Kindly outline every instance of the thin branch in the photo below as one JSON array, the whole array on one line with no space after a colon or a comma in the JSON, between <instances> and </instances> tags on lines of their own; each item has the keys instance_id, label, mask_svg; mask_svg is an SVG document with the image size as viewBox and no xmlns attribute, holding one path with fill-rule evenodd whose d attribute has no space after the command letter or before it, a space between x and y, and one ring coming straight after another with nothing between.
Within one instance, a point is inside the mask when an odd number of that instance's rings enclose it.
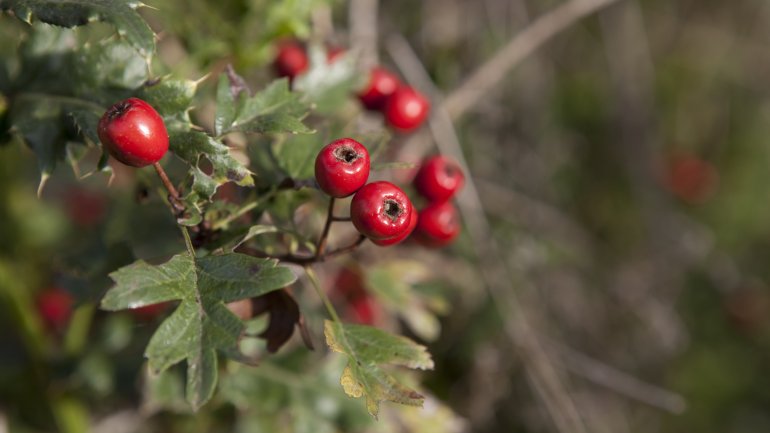
<instances>
[{"instance_id":1,"label":"thin branch","mask_svg":"<svg viewBox=\"0 0 770 433\"><path fill-rule=\"evenodd\" d=\"M494 88L500 81L508 75L510 70L534 52L553 37L587 16L619 0L573 0L561 5L537 19L519 33L492 57L482 65L453 92L446 99L442 105L452 119L458 118L474 105Z\"/></svg>"},{"instance_id":2,"label":"thin branch","mask_svg":"<svg viewBox=\"0 0 770 433\"><path fill-rule=\"evenodd\" d=\"M631 375L559 343L549 341L547 344L548 348L561 358L565 368L578 375L594 383L605 387L629 398L669 412L675 414L682 414L687 408L687 402L681 395L654 385L642 381Z\"/></svg>"},{"instance_id":3,"label":"thin branch","mask_svg":"<svg viewBox=\"0 0 770 433\"><path fill-rule=\"evenodd\" d=\"M351 49L359 54L359 66L364 70L368 70L379 63L377 44L378 36L378 0L350 0L348 15L350 32L349 38Z\"/></svg>"},{"instance_id":4,"label":"thin branch","mask_svg":"<svg viewBox=\"0 0 770 433\"><path fill-rule=\"evenodd\" d=\"M335 198L331 196L329 203L327 215L325 224L321 235L318 241L317 246L315 257L317 258L322 256L325 248L330 229L332 224L334 220L334 212Z\"/></svg>"},{"instance_id":5,"label":"thin branch","mask_svg":"<svg viewBox=\"0 0 770 433\"><path fill-rule=\"evenodd\" d=\"M555 428L562 433L585 433L587 428L568 389L563 373L556 367L543 347L526 316L526 312L511 286L524 286L526 282L516 278L502 258L501 250L494 237L473 178L467 175L465 188L458 197L458 204L472 241L487 291L497 309L510 343L520 354L528 381L550 416ZM441 96L416 55L404 38L394 36L388 40L387 49L409 82L428 94L435 101L440 100ZM429 126L441 153L452 156L466 173L470 173L451 119L443 105L436 104L436 109L430 119Z\"/></svg>"},{"instance_id":6,"label":"thin branch","mask_svg":"<svg viewBox=\"0 0 770 433\"><path fill-rule=\"evenodd\" d=\"M328 296L325 292L321 287L319 280L315 273L310 266L305 266L305 272L312 284L319 297L321 298L329 314L332 318L335 323L341 324L341 321L337 312Z\"/></svg>"},{"instance_id":7,"label":"thin branch","mask_svg":"<svg viewBox=\"0 0 770 433\"><path fill-rule=\"evenodd\" d=\"M242 245L236 248L236 252L249 255L260 258L270 258L285 262L292 263L305 266L310 264L322 262L330 258L338 256L343 254L352 252L360 246L366 240L366 236L360 235L354 242L346 246L335 249L319 256L299 256L292 254L278 255L276 256L268 254L263 251L248 247Z\"/></svg>"},{"instance_id":8,"label":"thin branch","mask_svg":"<svg viewBox=\"0 0 770 433\"><path fill-rule=\"evenodd\" d=\"M159 162L153 163L153 165L164 186L168 193L168 199L171 205L174 210L177 217L184 212L184 207L181 203L181 199L179 194L177 190L162 167Z\"/></svg>"}]
</instances>

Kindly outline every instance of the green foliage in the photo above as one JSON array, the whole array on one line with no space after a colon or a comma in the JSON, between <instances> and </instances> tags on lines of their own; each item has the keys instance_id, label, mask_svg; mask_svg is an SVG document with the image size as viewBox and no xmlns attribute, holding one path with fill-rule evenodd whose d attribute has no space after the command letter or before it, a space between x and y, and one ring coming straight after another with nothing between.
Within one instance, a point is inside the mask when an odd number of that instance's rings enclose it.
<instances>
[{"instance_id":1,"label":"green foliage","mask_svg":"<svg viewBox=\"0 0 770 433\"><path fill-rule=\"evenodd\" d=\"M402 366L415 369L432 369L434 364L425 347L419 345L404 337L392 335L382 330L372 327L331 322L327 320L324 326L324 332L327 343L332 350L347 355L348 363L342 374L341 384L346 394L355 398L365 397L368 412L376 418L379 412L379 404L383 401L390 401L408 405L421 406L424 398L421 394L403 385L389 373L382 369L382 365L389 364Z\"/></svg>"},{"instance_id":2,"label":"green foliage","mask_svg":"<svg viewBox=\"0 0 770 433\"><path fill-rule=\"evenodd\" d=\"M155 48L154 34L148 25L135 10L143 4L133 0L1 0L0 9L13 11L18 18L31 24L34 18L48 24L65 27L72 27L84 25L92 21L98 20L107 22L113 25L117 32L121 36L144 57L150 56Z\"/></svg>"},{"instance_id":3,"label":"green foliage","mask_svg":"<svg viewBox=\"0 0 770 433\"><path fill-rule=\"evenodd\" d=\"M339 110L340 106L344 104L354 89L363 85L353 58L350 54L345 54L331 62L327 61L327 51L316 45L311 45L308 50L310 64L309 69L306 73L297 78L295 88L304 94L304 99L314 104L316 110L321 113L329 114Z\"/></svg>"},{"instance_id":4,"label":"green foliage","mask_svg":"<svg viewBox=\"0 0 770 433\"><path fill-rule=\"evenodd\" d=\"M237 344L243 330L243 323L225 307L225 303L258 296L291 284L297 278L286 268L276 266L276 261L235 254L194 258L187 254L182 254L159 266L153 266L141 261L110 274L117 284L104 296L101 307L108 310L135 308L170 301L180 301L174 313L162 323L153 336L145 352L152 370L158 373L183 360L188 360L186 392L187 398L195 411L211 398L217 379L217 351L228 353L237 353Z\"/></svg>"},{"instance_id":5,"label":"green foliage","mask_svg":"<svg viewBox=\"0 0 770 433\"><path fill-rule=\"evenodd\" d=\"M270 133L289 132L295 134L305 134L314 132L300 121L308 114L308 105L301 102L299 95L290 91L288 79L280 79L273 82L253 96L250 97L248 88L241 88L234 85L233 78L228 78L223 75L219 80L217 99L217 110L215 131L218 136L233 132L258 133Z\"/></svg>"},{"instance_id":6,"label":"green foliage","mask_svg":"<svg viewBox=\"0 0 770 433\"><path fill-rule=\"evenodd\" d=\"M10 33L19 50L0 50L0 131L0 152L14 139L29 146L42 176L37 193L62 208L61 215L37 202L33 195L14 191L0 207L0 218L9 223L7 249L23 250L34 261L17 269L0 255L0 293L13 292L13 317L30 310L32 319L19 319L24 337L36 342L30 366L15 363L13 368L35 376L40 370L63 382L61 388L49 387L44 378L29 385L30 402L45 394L49 418L35 422L64 431L87 430L90 406L132 403L144 413L190 415L191 410L212 426L282 426L273 409L291 411L292 425L279 431L329 431L370 428L373 421L350 396L366 398L367 411L376 418L381 400L420 406L425 398L412 389L411 380L386 371L391 365L426 370L434 365L425 347L373 327L327 322L324 329L330 348L345 355L342 394L337 385L343 359L292 347L296 328L309 349L326 313L301 292L288 287L298 278L276 259L299 263L316 253L318 238L314 220L308 223L297 215L323 213L313 182L313 161L321 145L343 133L362 139L376 159L391 139L385 130L362 134L350 128L350 116L358 113L352 96L361 83L354 57L350 53L329 64L322 46L310 46L311 68L291 84L288 79L265 80L249 71L246 79L229 66L208 86L206 59L230 57L216 54L227 40L237 65L259 62L284 35L308 36L311 10L327 1L242 2L226 1L214 8L202 1L170 2L162 7L187 7L260 23L252 42L235 30L218 25L215 39L203 42L189 32L178 37L193 48L194 72L186 76L167 69L155 49L155 36L137 11L140 2L112 0L1 0L0 38ZM164 191L150 169L111 168L109 156L100 143L97 124L108 107L131 96L145 100L161 114L169 134L170 155L161 162L175 187ZM49 263L34 287L53 281L74 297L75 307L67 326L50 336L34 307L33 291L22 285L6 290L3 283L43 264ZM384 293L393 288L410 292L386 307L396 309L412 300L420 304L405 317L429 314L410 284L378 277L374 279ZM284 347L292 366L267 359L263 370L253 364ZM218 410L228 404L244 412L228 424L218 418ZM256 319L237 316L231 302L246 301ZM182 25L169 15L169 28L197 22L203 15L197 14ZM105 194L106 180L93 173L112 173L110 194ZM423 338L434 338L437 326L426 332L414 327ZM134 395L137 375L142 377L142 396ZM72 174L56 169L64 162L72 168ZM96 199L83 192L89 188L100 191ZM386 430L395 431L399 423L390 420ZM0 373L0 386L12 382ZM87 26L94 21L106 22L109 26ZM55 175L54 186L42 188ZM97 305L113 314L97 313ZM18 27L20 37L6 29Z\"/></svg>"}]
</instances>

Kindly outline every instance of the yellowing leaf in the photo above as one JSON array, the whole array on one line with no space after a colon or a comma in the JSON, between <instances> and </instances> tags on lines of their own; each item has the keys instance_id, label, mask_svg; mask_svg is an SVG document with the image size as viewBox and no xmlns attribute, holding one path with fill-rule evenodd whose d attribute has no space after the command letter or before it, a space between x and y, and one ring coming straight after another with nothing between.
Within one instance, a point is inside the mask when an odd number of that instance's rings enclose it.
<instances>
[{"instance_id":1,"label":"yellowing leaf","mask_svg":"<svg viewBox=\"0 0 770 433\"><path fill-rule=\"evenodd\" d=\"M367 411L377 419L380 401L387 401L414 406L422 406L423 396L399 382L381 367L388 364L417 369L432 369L434 365L430 355L424 346L419 345L405 337L393 335L377 328L362 325L344 324L326 321L324 326L327 345L334 351L344 354L348 357L348 363L343 372L340 382L346 394L354 398L366 397Z\"/></svg>"}]
</instances>

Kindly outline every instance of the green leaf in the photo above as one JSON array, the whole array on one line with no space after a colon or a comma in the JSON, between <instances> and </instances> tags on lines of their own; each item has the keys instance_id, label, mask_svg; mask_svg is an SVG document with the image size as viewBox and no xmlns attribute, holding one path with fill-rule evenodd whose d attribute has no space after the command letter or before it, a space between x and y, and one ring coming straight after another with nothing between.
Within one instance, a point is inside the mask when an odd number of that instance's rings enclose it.
<instances>
[{"instance_id":1,"label":"green leaf","mask_svg":"<svg viewBox=\"0 0 770 433\"><path fill-rule=\"evenodd\" d=\"M190 165L193 178L192 190L183 199L189 213L188 217L179 221L183 225L191 226L196 225L202 220L203 206L212 197L219 185L232 181L242 186L252 186L254 181L249 170L239 162L232 157L228 147L202 132L196 131L173 132L169 133L169 142L171 150ZM198 168L198 164L202 156L209 160L212 166L212 174L208 175Z\"/></svg>"},{"instance_id":2,"label":"green leaf","mask_svg":"<svg viewBox=\"0 0 770 433\"><path fill-rule=\"evenodd\" d=\"M154 52L155 46L154 33L136 10L143 3L133 0L0 0L0 10L12 10L19 19L31 24L34 18L48 24L64 27L73 27L83 25L96 20L111 23L115 28L118 34L122 37L137 51L144 57L148 57Z\"/></svg>"},{"instance_id":3,"label":"green leaf","mask_svg":"<svg viewBox=\"0 0 770 433\"><path fill-rule=\"evenodd\" d=\"M197 81L170 78L166 77L157 82L150 84L144 84L139 92L138 97L146 101L155 108L164 119L166 126L169 131L186 131L190 129L192 123L190 119L189 112L192 108L193 101L198 85Z\"/></svg>"},{"instance_id":4,"label":"green leaf","mask_svg":"<svg viewBox=\"0 0 770 433\"><path fill-rule=\"evenodd\" d=\"M59 161L64 159L66 152L66 143L61 125L62 114L61 105L57 103L46 103L46 101L27 98L19 98L14 105L10 117L10 122L15 133L19 134L36 155L42 179L41 186L44 181L54 170Z\"/></svg>"},{"instance_id":5,"label":"green leaf","mask_svg":"<svg viewBox=\"0 0 770 433\"><path fill-rule=\"evenodd\" d=\"M101 117L92 110L82 109L72 109L69 113L82 135L88 145L98 145L100 142L98 135L98 124Z\"/></svg>"},{"instance_id":6,"label":"green leaf","mask_svg":"<svg viewBox=\"0 0 770 433\"><path fill-rule=\"evenodd\" d=\"M211 163L213 167L212 178L219 184L232 181L242 186L252 186L253 182L250 171L231 156L227 146L199 131L172 132L169 137L171 150L178 156L192 166L197 166L201 156L205 156Z\"/></svg>"},{"instance_id":7,"label":"green leaf","mask_svg":"<svg viewBox=\"0 0 770 433\"><path fill-rule=\"evenodd\" d=\"M317 111L324 113L338 111L350 98L351 92L362 83L357 80L361 75L356 67L355 60L351 55L347 54L330 63L327 59L327 52L318 45L311 45L309 49L310 67L308 71L297 78L294 85L296 90L304 94L304 99L314 104Z\"/></svg>"},{"instance_id":8,"label":"green leaf","mask_svg":"<svg viewBox=\"0 0 770 433\"><path fill-rule=\"evenodd\" d=\"M314 132L302 123L302 119L308 114L309 108L308 104L301 101L299 94L290 91L287 78L274 81L261 91L251 97L240 93L234 102L236 106L234 118L228 107L228 96L222 92L230 93L230 89L223 84L221 77L218 90L218 112L217 117L219 124L218 129L221 134L238 131L248 133L278 133L287 132L297 134L308 134Z\"/></svg>"},{"instance_id":9,"label":"green leaf","mask_svg":"<svg viewBox=\"0 0 770 433\"><path fill-rule=\"evenodd\" d=\"M228 64L225 74L220 75L217 90L217 102L215 120L215 132L218 136L223 134L225 129L231 126L235 120L237 113L236 100L242 93L246 97L250 97L250 91L243 78L236 74L231 65Z\"/></svg>"},{"instance_id":10,"label":"green leaf","mask_svg":"<svg viewBox=\"0 0 770 433\"><path fill-rule=\"evenodd\" d=\"M390 364L415 369L432 369L434 365L430 355L424 346L419 345L405 337L393 335L377 328L367 326L337 323L326 320L324 328L327 344L333 351L345 354L348 358L348 363L342 374L341 384L346 394L355 398L365 397L367 409L372 416L377 419L380 401L388 401L415 406L422 406L423 396L398 382L394 377L382 369L381 365Z\"/></svg>"},{"instance_id":11,"label":"green leaf","mask_svg":"<svg viewBox=\"0 0 770 433\"><path fill-rule=\"evenodd\" d=\"M88 44L82 47L74 53L74 83L65 83L67 93L72 93L83 98L98 102L106 107L111 105L121 99L128 97L148 79L148 72L145 59L125 43L113 41L103 41L95 44Z\"/></svg>"},{"instance_id":12,"label":"green leaf","mask_svg":"<svg viewBox=\"0 0 770 433\"><path fill-rule=\"evenodd\" d=\"M289 269L276 266L276 260L260 259L240 254L230 254L194 258L187 254L180 254L160 266L152 266L141 260L109 274L116 284L102 299L102 309L117 310L133 308L169 301L179 301L178 307L160 326L152 337L145 351L151 369L155 372L161 372L183 360L187 361L187 399L195 411L211 397L217 381L217 352L237 352L237 344L243 330L243 322L226 308L225 303L257 296L282 288L294 282L296 278Z\"/></svg>"},{"instance_id":13,"label":"green leaf","mask_svg":"<svg viewBox=\"0 0 770 433\"><path fill-rule=\"evenodd\" d=\"M278 228L274 226L266 225L255 225L250 227L248 231L235 245L232 249L233 250L248 240L263 234L270 233L274 233L278 232Z\"/></svg>"},{"instance_id":14,"label":"green leaf","mask_svg":"<svg viewBox=\"0 0 770 433\"><path fill-rule=\"evenodd\" d=\"M285 139L275 141L272 146L272 150L276 161L279 167L285 172L287 176L293 179L303 179L314 178L314 162L316 157L321 149L327 142L325 138L326 134L319 134L315 135L294 135L285 137Z\"/></svg>"},{"instance_id":15,"label":"green leaf","mask_svg":"<svg viewBox=\"0 0 770 433\"><path fill-rule=\"evenodd\" d=\"M215 133L220 136L234 123L236 114L235 100L230 90L230 86L228 82L228 78L223 73L219 78L217 90L215 121Z\"/></svg>"},{"instance_id":16,"label":"green leaf","mask_svg":"<svg viewBox=\"0 0 770 433\"><path fill-rule=\"evenodd\" d=\"M365 273L366 286L376 298L378 303L388 310L401 317L415 334L425 340L432 341L439 337L440 330L440 323L438 319L428 306L430 299L415 290L413 286L426 281L432 276L430 269L423 264L414 261L394 260L366 268Z\"/></svg>"},{"instance_id":17,"label":"green leaf","mask_svg":"<svg viewBox=\"0 0 770 433\"><path fill-rule=\"evenodd\" d=\"M169 369L164 371L159 374L153 374L149 369L145 369L144 385L143 390L143 402L142 409L148 413L153 413L163 410L179 413L190 413L190 406L186 403L184 393L185 392L183 379L181 373L178 369Z\"/></svg>"}]
</instances>

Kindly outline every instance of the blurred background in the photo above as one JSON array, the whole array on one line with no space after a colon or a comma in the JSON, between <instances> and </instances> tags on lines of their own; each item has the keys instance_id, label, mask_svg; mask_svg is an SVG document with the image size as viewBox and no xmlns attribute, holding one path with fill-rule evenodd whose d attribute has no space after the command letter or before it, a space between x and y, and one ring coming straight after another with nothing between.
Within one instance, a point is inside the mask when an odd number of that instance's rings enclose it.
<instances>
[{"instance_id":1,"label":"blurred background","mask_svg":"<svg viewBox=\"0 0 770 433\"><path fill-rule=\"evenodd\" d=\"M364 64L382 63L433 100L431 124L412 136L395 136L390 157L412 162L440 150L467 165L469 183L456 201L464 219L464 232L454 246L437 252L364 249L363 258L405 259L428 266L444 278L450 308L440 319L441 333L432 341L421 339L436 359L436 370L424 375L424 389L456 413L443 431L636 433L753 433L770 431L770 291L770 198L766 189L770 179L770 3L761 1L685 0L353 0L349 1L165 0L142 12L159 36L159 59L176 75L195 80L230 63L253 83L268 79L276 37L287 36L329 42L357 51ZM38 175L33 155L18 144L0 148L0 284L42 287L54 279L61 284L89 275L55 274L57 266L71 265L68 254L99 259L102 272L124 262L120 250L77 251L94 214L109 221L111 237L136 227L133 249L166 244L171 254L179 244L155 238L170 221L161 206L143 225L115 216L134 206L134 188L107 187L104 178L75 183L65 169L39 202L35 196ZM14 365L26 359L11 348L20 345L11 315L1 315L0 431L3 417L33 417L8 399L21 387ZM77 378L99 389L99 364L116 362L95 354ZM22 25L1 17L0 40L10 41L0 54L11 55ZM378 129L380 120L360 116L360 128ZM208 107L203 100L194 114L204 124ZM116 375L125 374L132 385L134 370L117 368ZM118 410L125 401L118 399L101 411ZM120 323L104 331L121 333Z\"/></svg>"}]
</instances>

